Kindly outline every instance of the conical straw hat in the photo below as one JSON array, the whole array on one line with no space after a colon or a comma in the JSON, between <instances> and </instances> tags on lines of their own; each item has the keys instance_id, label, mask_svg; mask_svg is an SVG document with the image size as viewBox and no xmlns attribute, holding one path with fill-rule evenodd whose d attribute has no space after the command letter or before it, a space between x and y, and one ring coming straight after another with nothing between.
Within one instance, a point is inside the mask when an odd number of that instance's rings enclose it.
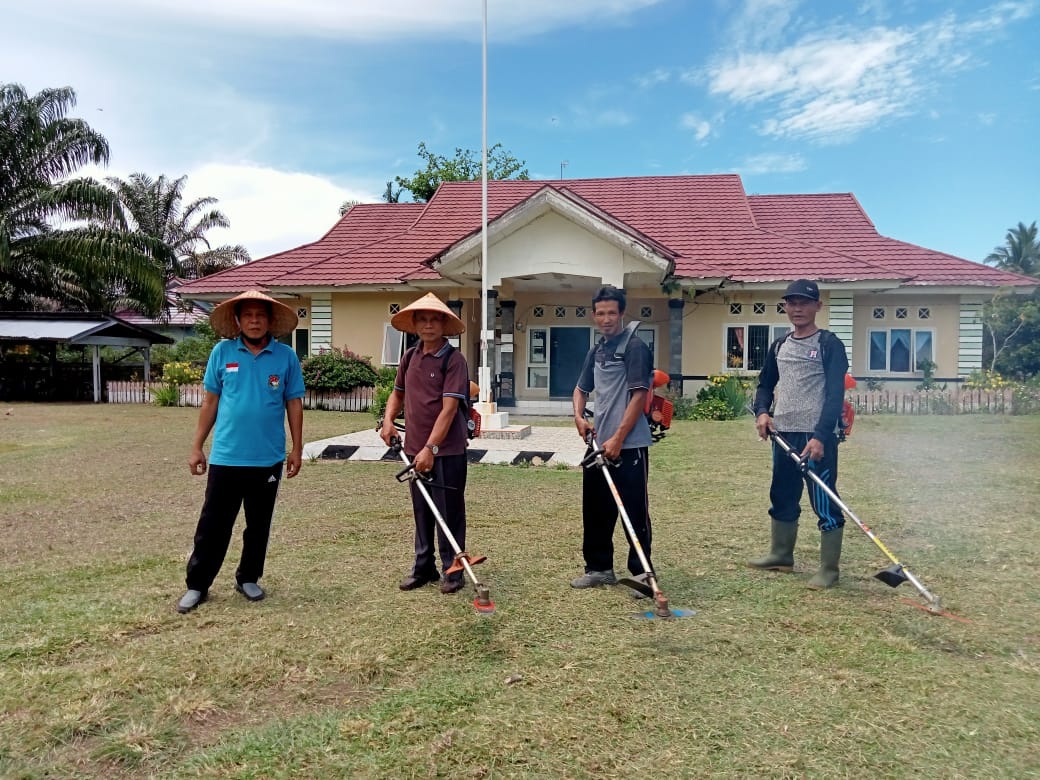
<instances>
[{"instance_id":1,"label":"conical straw hat","mask_svg":"<svg viewBox=\"0 0 1040 780\"><path fill-rule=\"evenodd\" d=\"M269 324L269 331L273 337L280 338L293 332L298 324L298 318L293 309L269 296L256 290L247 290L239 295L224 301L214 308L210 314L210 322L216 333L223 338L236 338L241 331L236 321L235 305L244 301L260 301L268 303L271 309L271 320Z\"/></svg>"},{"instance_id":2,"label":"conical straw hat","mask_svg":"<svg viewBox=\"0 0 1040 780\"><path fill-rule=\"evenodd\" d=\"M438 312L446 315L444 326L444 335L450 337L459 335L465 332L465 326L461 319L453 313L448 306L432 293L428 293L402 309L391 318L391 326L400 331L410 333L416 333L413 314L418 311L427 311Z\"/></svg>"}]
</instances>

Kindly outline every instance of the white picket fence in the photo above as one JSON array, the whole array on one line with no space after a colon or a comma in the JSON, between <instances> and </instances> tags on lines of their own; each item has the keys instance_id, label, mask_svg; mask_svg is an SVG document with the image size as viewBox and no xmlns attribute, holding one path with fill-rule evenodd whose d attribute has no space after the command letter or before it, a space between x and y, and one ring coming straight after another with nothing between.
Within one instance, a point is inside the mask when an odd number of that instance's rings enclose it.
<instances>
[{"instance_id":1,"label":"white picket fence","mask_svg":"<svg viewBox=\"0 0 1040 780\"><path fill-rule=\"evenodd\" d=\"M373 403L375 388L358 388L349 394L307 390L304 399L304 408L334 411L347 411L360 412L367 411ZM161 382L148 382L111 381L106 383L106 399L109 404L125 404L153 403L153 391L165 386ZM179 386L180 395L179 406L190 407L200 407L204 396L204 387L200 383Z\"/></svg>"}]
</instances>

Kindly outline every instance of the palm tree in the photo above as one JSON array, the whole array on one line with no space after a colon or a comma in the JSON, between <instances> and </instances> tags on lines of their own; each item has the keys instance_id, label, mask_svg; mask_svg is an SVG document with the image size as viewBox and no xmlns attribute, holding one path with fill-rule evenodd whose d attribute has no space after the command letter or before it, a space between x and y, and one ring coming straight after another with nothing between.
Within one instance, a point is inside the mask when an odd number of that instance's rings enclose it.
<instances>
[{"instance_id":1,"label":"palm tree","mask_svg":"<svg viewBox=\"0 0 1040 780\"><path fill-rule=\"evenodd\" d=\"M1040 245L1037 240L1038 236L1037 224L1035 221L1028 227L1020 221L1016 227L1007 231L1005 246L996 247L992 253L984 261L1001 269L1030 276L1040 276Z\"/></svg>"},{"instance_id":2,"label":"palm tree","mask_svg":"<svg viewBox=\"0 0 1040 780\"><path fill-rule=\"evenodd\" d=\"M130 235L112 228L111 219L118 206L110 190L90 177L69 178L78 168L87 163L106 164L109 156L108 142L81 119L67 116L76 103L75 92L69 87L46 89L31 97L19 84L0 84L0 309L96 309L110 311L122 301L132 301L141 310L153 314L161 309L164 299L164 282L161 269L169 250L145 236Z\"/></svg>"},{"instance_id":3,"label":"palm tree","mask_svg":"<svg viewBox=\"0 0 1040 780\"><path fill-rule=\"evenodd\" d=\"M155 179L143 173L134 173L126 180L111 176L106 181L122 206L122 213L117 219L130 230L166 244L172 252L171 261L164 270L167 277L199 278L250 261L249 252L241 245L212 247L205 234L211 229L230 227L230 222L223 212L209 208L218 202L212 197L200 198L183 205L183 190L187 176L170 181L164 174Z\"/></svg>"}]
</instances>

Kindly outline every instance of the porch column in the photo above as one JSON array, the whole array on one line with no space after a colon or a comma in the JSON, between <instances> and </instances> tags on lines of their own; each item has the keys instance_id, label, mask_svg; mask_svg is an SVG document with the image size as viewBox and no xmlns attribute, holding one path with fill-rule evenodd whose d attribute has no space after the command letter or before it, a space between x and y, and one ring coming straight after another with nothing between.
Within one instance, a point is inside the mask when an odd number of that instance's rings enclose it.
<instances>
[{"instance_id":1,"label":"porch column","mask_svg":"<svg viewBox=\"0 0 1040 780\"><path fill-rule=\"evenodd\" d=\"M150 346L142 349L144 367L143 368L143 381L147 384L150 380L151 369L150 354Z\"/></svg>"},{"instance_id":2,"label":"porch column","mask_svg":"<svg viewBox=\"0 0 1040 780\"><path fill-rule=\"evenodd\" d=\"M449 299L446 303L453 314L461 320L462 316L463 301ZM462 342L461 337L452 337L448 340L457 348L461 348Z\"/></svg>"},{"instance_id":3,"label":"porch column","mask_svg":"<svg viewBox=\"0 0 1040 780\"><path fill-rule=\"evenodd\" d=\"M683 335L683 311L685 304L685 298L668 299L669 317L669 358L668 362L669 380L669 388L681 395L683 391L682 370Z\"/></svg>"},{"instance_id":4,"label":"porch column","mask_svg":"<svg viewBox=\"0 0 1040 780\"><path fill-rule=\"evenodd\" d=\"M501 332L501 353L500 364L501 368L498 401L499 406L516 407L515 391L514 356L514 333L516 300L503 300L500 304L502 311L500 326Z\"/></svg>"},{"instance_id":5,"label":"porch column","mask_svg":"<svg viewBox=\"0 0 1040 780\"><path fill-rule=\"evenodd\" d=\"M93 389L93 399L94 403L100 403L101 399L101 368L100 345L94 343L92 351L92 367Z\"/></svg>"},{"instance_id":6,"label":"porch column","mask_svg":"<svg viewBox=\"0 0 1040 780\"><path fill-rule=\"evenodd\" d=\"M495 369L496 365L495 352L495 343L494 334L496 327L496 317L498 290L489 289L487 292L487 318L488 328L491 332L492 337L488 339L487 345L487 363L490 375L491 389L494 390L495 400L497 402L497 390L495 390Z\"/></svg>"}]
</instances>

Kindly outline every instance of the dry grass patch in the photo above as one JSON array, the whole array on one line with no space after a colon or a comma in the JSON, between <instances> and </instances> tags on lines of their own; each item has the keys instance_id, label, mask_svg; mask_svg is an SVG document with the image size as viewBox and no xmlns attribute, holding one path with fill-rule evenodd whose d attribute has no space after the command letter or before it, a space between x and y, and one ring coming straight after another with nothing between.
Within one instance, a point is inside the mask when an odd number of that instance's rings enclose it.
<instances>
[{"instance_id":1,"label":"dry grass patch","mask_svg":"<svg viewBox=\"0 0 1040 780\"><path fill-rule=\"evenodd\" d=\"M481 569L499 609L491 618L476 615L465 592L445 597L431 587L401 594L395 585L411 564L411 520L406 488L393 479L396 463L310 463L282 489L264 582L270 598L252 605L233 592L237 539L207 604L185 617L173 612L205 482L189 475L185 461L196 410L140 407L16 405L0 422L8 450L0 453L0 589L0 777L369 777L866 776L1023 777L1040 771L1035 748L1040 711L1036 513L1039 418L864 418L842 453L840 489L848 502L968 624L934 618L901 603L916 596L907 584L895 592L871 577L886 559L856 528L848 528L840 588L817 594L804 588L816 562L818 534L804 523L794 575L762 575L743 566L767 541L768 448L754 440L749 423L680 423L652 452L653 556L673 605L697 609L697 616L669 623L633 619L638 606L620 588L575 592L566 583L581 570L579 472L477 465L469 473L470 549L490 556ZM372 425L367 415L307 412L306 437L313 441Z\"/></svg>"}]
</instances>

